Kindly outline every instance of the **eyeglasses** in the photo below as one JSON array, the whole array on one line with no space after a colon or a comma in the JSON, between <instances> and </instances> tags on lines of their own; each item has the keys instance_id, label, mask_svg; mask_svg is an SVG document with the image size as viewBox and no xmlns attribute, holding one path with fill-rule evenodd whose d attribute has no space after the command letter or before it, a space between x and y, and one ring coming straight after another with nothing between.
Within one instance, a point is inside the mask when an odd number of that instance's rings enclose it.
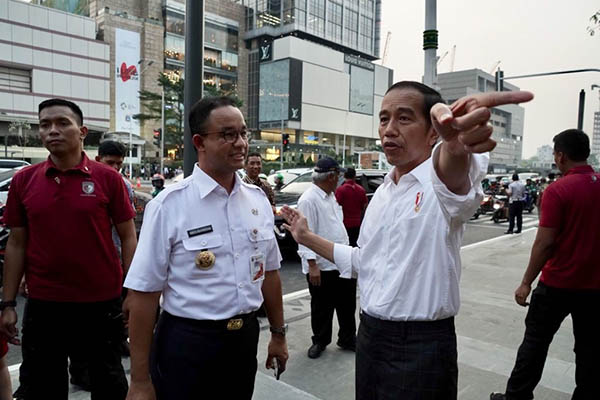
<instances>
[{"instance_id":1,"label":"eyeglasses","mask_svg":"<svg viewBox=\"0 0 600 400\"><path fill-rule=\"evenodd\" d=\"M211 132L207 132L200 134L203 136L207 136L211 134L218 134L221 139L230 144L235 143L239 137L244 141L248 141L248 133L245 129L240 131L232 130L228 130Z\"/></svg>"}]
</instances>

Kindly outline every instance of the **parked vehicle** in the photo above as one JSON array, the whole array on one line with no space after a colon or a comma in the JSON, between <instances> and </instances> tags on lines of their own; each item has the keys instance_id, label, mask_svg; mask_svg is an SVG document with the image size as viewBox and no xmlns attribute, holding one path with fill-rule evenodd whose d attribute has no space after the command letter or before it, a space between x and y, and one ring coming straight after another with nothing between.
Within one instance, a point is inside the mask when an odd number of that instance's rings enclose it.
<instances>
[{"instance_id":1,"label":"parked vehicle","mask_svg":"<svg viewBox=\"0 0 600 400\"><path fill-rule=\"evenodd\" d=\"M299 176L312 170L309 168L293 168L295 169L279 170L272 174L267 177L267 181L272 187L275 186L275 177L280 173L283 177L283 184L289 184Z\"/></svg>"},{"instance_id":2,"label":"parked vehicle","mask_svg":"<svg viewBox=\"0 0 600 400\"><path fill-rule=\"evenodd\" d=\"M308 170L286 185L279 191L275 193L275 198L277 214L275 217L275 232L279 242L280 248L296 248L296 243L281 225L284 223L283 217L279 216L279 211L283 205L287 205L292 208L296 208L299 197L312 185L312 170ZM364 188L366 192L369 202L376 189L383 183L385 176L388 172L384 170L356 170L356 182ZM340 174L338 185L342 183L344 179L342 174Z\"/></svg>"},{"instance_id":3,"label":"parked vehicle","mask_svg":"<svg viewBox=\"0 0 600 400\"><path fill-rule=\"evenodd\" d=\"M0 172L10 170L14 168L21 167L21 168L30 165L32 165L28 162L23 160L11 159L0 159Z\"/></svg>"},{"instance_id":4,"label":"parked vehicle","mask_svg":"<svg viewBox=\"0 0 600 400\"><path fill-rule=\"evenodd\" d=\"M495 195L494 198L494 202L493 206L494 210L492 218L495 224L505 220L508 221L509 217L509 203L508 196L504 195Z\"/></svg>"},{"instance_id":5,"label":"parked vehicle","mask_svg":"<svg viewBox=\"0 0 600 400\"><path fill-rule=\"evenodd\" d=\"M484 215L488 213L489 212L493 212L494 210L493 206L494 202L494 198L492 194L493 193L486 192L483 197L480 203L480 205L473 216L472 219L477 219L480 215Z\"/></svg>"}]
</instances>

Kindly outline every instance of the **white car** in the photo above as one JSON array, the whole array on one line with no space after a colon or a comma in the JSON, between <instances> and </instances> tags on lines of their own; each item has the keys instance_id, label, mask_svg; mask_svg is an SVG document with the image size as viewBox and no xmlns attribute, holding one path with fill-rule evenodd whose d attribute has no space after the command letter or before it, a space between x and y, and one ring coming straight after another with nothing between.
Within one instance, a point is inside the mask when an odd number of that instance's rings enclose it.
<instances>
[{"instance_id":1,"label":"white car","mask_svg":"<svg viewBox=\"0 0 600 400\"><path fill-rule=\"evenodd\" d=\"M23 160L11 159L0 159L0 172L10 170L14 168L27 166L32 164L28 162Z\"/></svg>"}]
</instances>

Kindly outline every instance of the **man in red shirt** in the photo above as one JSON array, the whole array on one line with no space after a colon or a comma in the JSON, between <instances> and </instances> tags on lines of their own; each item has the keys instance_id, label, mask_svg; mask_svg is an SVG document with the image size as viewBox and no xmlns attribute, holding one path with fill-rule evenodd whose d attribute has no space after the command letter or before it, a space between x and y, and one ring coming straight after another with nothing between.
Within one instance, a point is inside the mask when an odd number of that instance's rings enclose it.
<instances>
[{"instance_id":1,"label":"man in red shirt","mask_svg":"<svg viewBox=\"0 0 600 400\"><path fill-rule=\"evenodd\" d=\"M554 335L568 314L572 316L575 341L576 367L575 376L576 386L572 399L598 399L597 381L600 376L600 325L598 321L600 306L600 260L596 249L600 241L600 177L586 161L590 153L589 140L586 134L580 130L571 129L562 132L553 138L555 164L565 176L545 189L542 207L542 215L527 269L520 285L515 292L515 301L522 306L526 306L532 283L541 271L541 278L531 297L531 303L525 320L526 328L524 339L518 351L516 363L506 388L506 394L492 393L490 400L533 399L533 391L541 377L548 349Z\"/></svg>"},{"instance_id":2,"label":"man in red shirt","mask_svg":"<svg viewBox=\"0 0 600 400\"><path fill-rule=\"evenodd\" d=\"M123 274L131 262L136 244L134 213L121 177L114 169L89 159L82 150L87 131L80 108L74 103L60 99L49 99L39 104L39 131L42 142L51 154L46 161L23 169L13 176L4 218L11 229L5 256L4 284L0 330L9 337L12 343L18 344L16 324L15 298L21 278L25 274L29 295L25 308L23 326L23 352L28 371L25 399L68 399L67 355L75 354L89 363L92 399L126 399L127 383L121 363L118 344L122 331L122 316L120 302ZM122 241L122 265L112 240L111 229L113 223Z\"/></svg>"},{"instance_id":3,"label":"man in red shirt","mask_svg":"<svg viewBox=\"0 0 600 400\"><path fill-rule=\"evenodd\" d=\"M368 202L364 188L355 182L356 172L354 168L348 168L344 174L345 180L341 186L336 189L335 196L338 203L342 206L343 214L343 222L349 237L349 244L356 247L356 242L358 238L363 214Z\"/></svg>"}]
</instances>

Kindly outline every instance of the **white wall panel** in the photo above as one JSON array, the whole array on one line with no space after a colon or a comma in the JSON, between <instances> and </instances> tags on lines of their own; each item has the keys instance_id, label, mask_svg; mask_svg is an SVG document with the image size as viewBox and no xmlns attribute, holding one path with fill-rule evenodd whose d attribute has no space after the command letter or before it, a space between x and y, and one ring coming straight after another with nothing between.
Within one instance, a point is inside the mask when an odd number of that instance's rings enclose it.
<instances>
[{"instance_id":1,"label":"white wall panel","mask_svg":"<svg viewBox=\"0 0 600 400\"><path fill-rule=\"evenodd\" d=\"M302 119L301 128L307 130L332 133L343 134L345 126L346 120L345 121L347 111L325 108L311 105L303 103L302 108Z\"/></svg>"},{"instance_id":2,"label":"white wall panel","mask_svg":"<svg viewBox=\"0 0 600 400\"><path fill-rule=\"evenodd\" d=\"M12 93L1 93L0 96L0 109L6 109L10 110L13 109L13 97ZM0 0L1 3L2 0Z\"/></svg>"},{"instance_id":3,"label":"white wall panel","mask_svg":"<svg viewBox=\"0 0 600 400\"><path fill-rule=\"evenodd\" d=\"M32 49L30 48L26 48L16 45L12 45L12 62L17 63L31 65L33 60Z\"/></svg>"},{"instance_id":4,"label":"white wall panel","mask_svg":"<svg viewBox=\"0 0 600 400\"><path fill-rule=\"evenodd\" d=\"M15 43L19 43L28 45L32 45L32 28L23 27L18 25L12 25L12 39Z\"/></svg>"},{"instance_id":5,"label":"white wall panel","mask_svg":"<svg viewBox=\"0 0 600 400\"><path fill-rule=\"evenodd\" d=\"M104 49L104 45L100 43L94 42L88 42L88 55L89 57L98 58L102 59L105 51Z\"/></svg>"},{"instance_id":6,"label":"white wall panel","mask_svg":"<svg viewBox=\"0 0 600 400\"><path fill-rule=\"evenodd\" d=\"M347 118L347 129L346 131L348 135L361 137L368 138L373 138L373 118L372 116L356 113L349 112Z\"/></svg>"},{"instance_id":7,"label":"white wall panel","mask_svg":"<svg viewBox=\"0 0 600 400\"><path fill-rule=\"evenodd\" d=\"M50 52L38 50L33 50L33 65L35 66L46 67L51 67L52 65L52 55Z\"/></svg>"},{"instance_id":8,"label":"white wall panel","mask_svg":"<svg viewBox=\"0 0 600 400\"><path fill-rule=\"evenodd\" d=\"M70 38L70 52L79 55L87 55L88 51L88 42L84 40L75 38Z\"/></svg>"},{"instance_id":9,"label":"white wall panel","mask_svg":"<svg viewBox=\"0 0 600 400\"><path fill-rule=\"evenodd\" d=\"M104 81L95 79L88 79L89 91L89 99L93 100L97 100L104 101L104 96L105 92L104 85Z\"/></svg>"},{"instance_id":10,"label":"white wall panel","mask_svg":"<svg viewBox=\"0 0 600 400\"><path fill-rule=\"evenodd\" d=\"M70 52L70 41L69 37L63 35L55 34L51 34L52 36L52 49L54 50L66 52Z\"/></svg>"},{"instance_id":11,"label":"white wall panel","mask_svg":"<svg viewBox=\"0 0 600 400\"><path fill-rule=\"evenodd\" d=\"M348 110L349 82L349 75L326 68L307 63L303 63L303 77L302 102L344 110Z\"/></svg>"},{"instance_id":12,"label":"white wall panel","mask_svg":"<svg viewBox=\"0 0 600 400\"><path fill-rule=\"evenodd\" d=\"M28 94L15 94L17 93L13 94L13 109L17 111L31 111L33 108L33 96Z\"/></svg>"},{"instance_id":13,"label":"white wall panel","mask_svg":"<svg viewBox=\"0 0 600 400\"><path fill-rule=\"evenodd\" d=\"M40 93L51 94L53 91L53 73L48 71L34 69L32 72L32 91L36 93Z\"/></svg>"},{"instance_id":14,"label":"white wall panel","mask_svg":"<svg viewBox=\"0 0 600 400\"><path fill-rule=\"evenodd\" d=\"M49 29L60 32L67 32L67 14L63 12L56 11L49 9Z\"/></svg>"},{"instance_id":15,"label":"white wall panel","mask_svg":"<svg viewBox=\"0 0 600 400\"><path fill-rule=\"evenodd\" d=\"M87 59L83 59L78 57L70 57L71 61L71 71L76 72L87 74L89 73L88 66L89 61Z\"/></svg>"},{"instance_id":16,"label":"white wall panel","mask_svg":"<svg viewBox=\"0 0 600 400\"><path fill-rule=\"evenodd\" d=\"M105 63L97 61L91 60L89 60L89 74L94 76L103 77L105 76Z\"/></svg>"},{"instance_id":17,"label":"white wall panel","mask_svg":"<svg viewBox=\"0 0 600 400\"><path fill-rule=\"evenodd\" d=\"M29 23L32 25L43 28L48 28L48 9L41 7L29 7Z\"/></svg>"},{"instance_id":18,"label":"white wall panel","mask_svg":"<svg viewBox=\"0 0 600 400\"><path fill-rule=\"evenodd\" d=\"M87 99L89 95L89 89L86 81L88 78L77 76L71 76L71 96L77 98Z\"/></svg>"},{"instance_id":19,"label":"white wall panel","mask_svg":"<svg viewBox=\"0 0 600 400\"><path fill-rule=\"evenodd\" d=\"M12 31L11 27L8 23L0 22L0 37L4 40L10 41L12 37Z\"/></svg>"},{"instance_id":20,"label":"white wall panel","mask_svg":"<svg viewBox=\"0 0 600 400\"><path fill-rule=\"evenodd\" d=\"M274 41L273 60L291 57L340 71L344 71L343 53L331 49L327 47L293 37L290 36Z\"/></svg>"},{"instance_id":21,"label":"white wall panel","mask_svg":"<svg viewBox=\"0 0 600 400\"><path fill-rule=\"evenodd\" d=\"M383 96L379 96L375 95L374 98L374 104L373 125L373 132L374 136L378 138L379 137L378 133L379 121L379 113L381 110L381 103L383 99Z\"/></svg>"},{"instance_id":22,"label":"white wall panel","mask_svg":"<svg viewBox=\"0 0 600 400\"><path fill-rule=\"evenodd\" d=\"M28 10L29 5L25 3L18 1L8 1L8 19L12 21L24 23L26 24L29 23Z\"/></svg>"},{"instance_id":23,"label":"white wall panel","mask_svg":"<svg viewBox=\"0 0 600 400\"><path fill-rule=\"evenodd\" d=\"M96 35L95 28L95 22L87 19L85 20L84 21L84 36L87 38L94 39Z\"/></svg>"},{"instance_id":24,"label":"white wall panel","mask_svg":"<svg viewBox=\"0 0 600 400\"><path fill-rule=\"evenodd\" d=\"M61 73L56 73L56 71L53 75L53 92L52 92L55 96L66 97L71 96L71 82L70 75Z\"/></svg>"},{"instance_id":25,"label":"white wall panel","mask_svg":"<svg viewBox=\"0 0 600 400\"><path fill-rule=\"evenodd\" d=\"M4 44L5 43L0 43L0 60L3 61L11 62L12 60L12 45Z\"/></svg>"},{"instance_id":26,"label":"white wall panel","mask_svg":"<svg viewBox=\"0 0 600 400\"><path fill-rule=\"evenodd\" d=\"M52 38L50 34L46 32L34 29L32 32L32 40L33 46L39 47L44 49L51 50L52 48Z\"/></svg>"},{"instance_id":27,"label":"white wall panel","mask_svg":"<svg viewBox=\"0 0 600 400\"><path fill-rule=\"evenodd\" d=\"M375 65L375 79L374 92L375 94L383 96L389 87L389 70L380 66Z\"/></svg>"},{"instance_id":28,"label":"white wall panel","mask_svg":"<svg viewBox=\"0 0 600 400\"><path fill-rule=\"evenodd\" d=\"M0 0L0 18L4 19L8 19L8 0Z\"/></svg>"},{"instance_id":29,"label":"white wall panel","mask_svg":"<svg viewBox=\"0 0 600 400\"><path fill-rule=\"evenodd\" d=\"M71 70L71 60L70 62L71 57L66 55L53 53L52 57L53 55L52 67L57 70L62 71L70 72Z\"/></svg>"},{"instance_id":30,"label":"white wall panel","mask_svg":"<svg viewBox=\"0 0 600 400\"><path fill-rule=\"evenodd\" d=\"M67 33L74 35L80 36L84 36L84 31L83 18L80 17L75 15L68 15L67 18Z\"/></svg>"}]
</instances>

